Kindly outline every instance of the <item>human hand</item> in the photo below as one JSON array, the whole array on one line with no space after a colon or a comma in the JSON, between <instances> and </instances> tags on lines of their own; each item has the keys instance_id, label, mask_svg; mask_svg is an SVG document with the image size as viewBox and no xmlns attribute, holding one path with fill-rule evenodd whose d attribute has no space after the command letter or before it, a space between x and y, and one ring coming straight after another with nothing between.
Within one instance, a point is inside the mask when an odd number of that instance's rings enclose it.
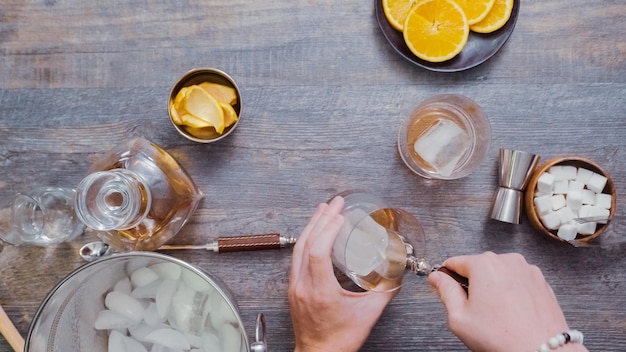
<instances>
[{"instance_id":1,"label":"human hand","mask_svg":"<svg viewBox=\"0 0 626 352\"><path fill-rule=\"evenodd\" d=\"M309 222L298 239L294 248L288 295L296 343L295 351L356 351L362 346L385 307L396 293L378 292L351 292L342 288L334 275L331 255L334 242L343 223L342 211L344 204L343 198L336 197L328 204L320 204Z\"/></svg>"},{"instance_id":2,"label":"human hand","mask_svg":"<svg viewBox=\"0 0 626 352\"><path fill-rule=\"evenodd\" d=\"M489 252L478 255L453 257L442 263L448 268L468 278L470 284L468 295L458 283L446 274L439 272L431 273L428 278L429 283L436 289L447 311L449 329L473 351L535 351L550 338L568 330L568 326L559 304L551 288L538 267L528 264L520 254L515 253L499 255ZM587 351L581 344L570 343L558 349L560 351Z\"/></svg>"}]
</instances>

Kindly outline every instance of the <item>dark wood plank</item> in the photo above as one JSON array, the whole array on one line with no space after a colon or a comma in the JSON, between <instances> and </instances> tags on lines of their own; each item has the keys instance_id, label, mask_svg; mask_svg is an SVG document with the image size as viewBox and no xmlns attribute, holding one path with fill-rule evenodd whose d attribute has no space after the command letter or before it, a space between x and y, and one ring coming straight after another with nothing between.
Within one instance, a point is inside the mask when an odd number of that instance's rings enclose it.
<instances>
[{"instance_id":1,"label":"dark wood plank","mask_svg":"<svg viewBox=\"0 0 626 352\"><path fill-rule=\"evenodd\" d=\"M626 208L626 153L626 51L623 1L522 1L516 31L498 55L477 68L453 74L432 73L410 64L395 53L376 26L373 3L317 1L181 1L161 0L133 2L110 0L73 2L5 0L0 8L0 201L39 185L75 186L101 153L137 132L168 150L189 172L207 196L173 243L203 243L221 235L275 232L298 236L316 205L340 191L361 187L383 196L389 203L415 213L427 233L431 259L485 251L520 252L544 271L563 307L571 327L582 330L589 350L620 351L626 343L626 276L623 244L602 248L572 248L542 237L526 222L516 226L488 220L488 210L497 184L498 148L503 147L535 152L545 159L559 155L581 155L596 161L613 176L618 195L617 216ZM421 100L441 92L461 93L477 101L489 115L493 131L491 149L481 168L464 179L444 182L424 180L410 173L397 155L395 140L400 123ZM168 253L219 276L234 293L250 338L257 312L267 316L269 345L273 351L289 351L294 343L286 296L291 255L289 250L216 255L201 251ZM166 107L170 87L181 74L195 67L216 67L229 73L242 89L243 113L238 129L227 139L211 145L197 145L179 136L169 123ZM59 280L83 263L76 254L81 244L97 237L92 232L55 248L4 246L0 254L0 303L24 336L40 302ZM407 277L405 286L387 308L362 351L461 351L466 349L446 328L445 311L423 277ZM624 220L615 220L606 237L620 239L624 232ZM0 352L11 351L7 343L0 338Z\"/></svg>"}]
</instances>

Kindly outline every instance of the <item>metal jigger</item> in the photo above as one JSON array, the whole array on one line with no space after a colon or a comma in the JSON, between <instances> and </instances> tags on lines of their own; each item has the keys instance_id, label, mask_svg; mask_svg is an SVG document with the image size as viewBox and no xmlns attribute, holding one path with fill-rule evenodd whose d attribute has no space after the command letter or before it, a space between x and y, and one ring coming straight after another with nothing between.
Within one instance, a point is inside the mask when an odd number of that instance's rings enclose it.
<instances>
[{"instance_id":1,"label":"metal jigger","mask_svg":"<svg viewBox=\"0 0 626 352\"><path fill-rule=\"evenodd\" d=\"M493 219L504 222L516 224L520 224L522 209L523 191L527 184L530 175L538 163L540 158L539 156L525 152L501 148L500 151L500 175L499 180L500 186L493 200L490 216Z\"/></svg>"}]
</instances>

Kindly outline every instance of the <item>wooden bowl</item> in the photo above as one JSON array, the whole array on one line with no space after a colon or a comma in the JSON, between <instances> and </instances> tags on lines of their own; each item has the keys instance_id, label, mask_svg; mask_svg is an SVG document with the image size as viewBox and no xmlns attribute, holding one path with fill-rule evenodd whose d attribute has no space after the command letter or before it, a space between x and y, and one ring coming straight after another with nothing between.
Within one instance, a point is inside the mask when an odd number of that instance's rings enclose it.
<instances>
[{"instance_id":1,"label":"wooden bowl","mask_svg":"<svg viewBox=\"0 0 626 352\"><path fill-rule=\"evenodd\" d=\"M613 217L616 207L616 189L610 176L599 166L590 160L585 158L572 156L573 157L556 157L549 160L537 167L530 177L525 193L525 197L524 201L527 216L532 225L543 234L563 242L568 242L557 236L557 230L551 230L545 227L541 221L534 202L534 198L539 177L551 167L558 165L581 167L602 175L607 178L607 182L602 192L603 193L611 194L612 198L611 202L610 217ZM591 235L585 235L577 234L576 241L589 241L599 236L604 232L610 221L605 224L598 224L595 232Z\"/></svg>"}]
</instances>

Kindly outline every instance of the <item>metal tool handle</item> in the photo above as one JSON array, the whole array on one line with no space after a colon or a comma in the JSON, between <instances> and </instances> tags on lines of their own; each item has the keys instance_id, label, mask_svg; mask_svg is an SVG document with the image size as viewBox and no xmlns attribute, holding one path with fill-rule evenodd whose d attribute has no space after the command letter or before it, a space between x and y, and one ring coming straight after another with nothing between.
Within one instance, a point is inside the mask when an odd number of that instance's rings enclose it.
<instances>
[{"instance_id":1,"label":"metal tool handle","mask_svg":"<svg viewBox=\"0 0 626 352\"><path fill-rule=\"evenodd\" d=\"M217 252L222 253L242 251L249 251L273 249L279 249L283 247L287 244L292 244L296 241L290 238L281 237L280 234L274 233L264 234L251 235L237 236L219 237L217 241Z\"/></svg>"},{"instance_id":2,"label":"metal tool handle","mask_svg":"<svg viewBox=\"0 0 626 352\"><path fill-rule=\"evenodd\" d=\"M439 271L444 273L448 275L458 282L465 291L467 293L468 293L469 285L469 281L466 277L462 276L448 268L444 266L440 266L433 269L433 271Z\"/></svg>"}]
</instances>

